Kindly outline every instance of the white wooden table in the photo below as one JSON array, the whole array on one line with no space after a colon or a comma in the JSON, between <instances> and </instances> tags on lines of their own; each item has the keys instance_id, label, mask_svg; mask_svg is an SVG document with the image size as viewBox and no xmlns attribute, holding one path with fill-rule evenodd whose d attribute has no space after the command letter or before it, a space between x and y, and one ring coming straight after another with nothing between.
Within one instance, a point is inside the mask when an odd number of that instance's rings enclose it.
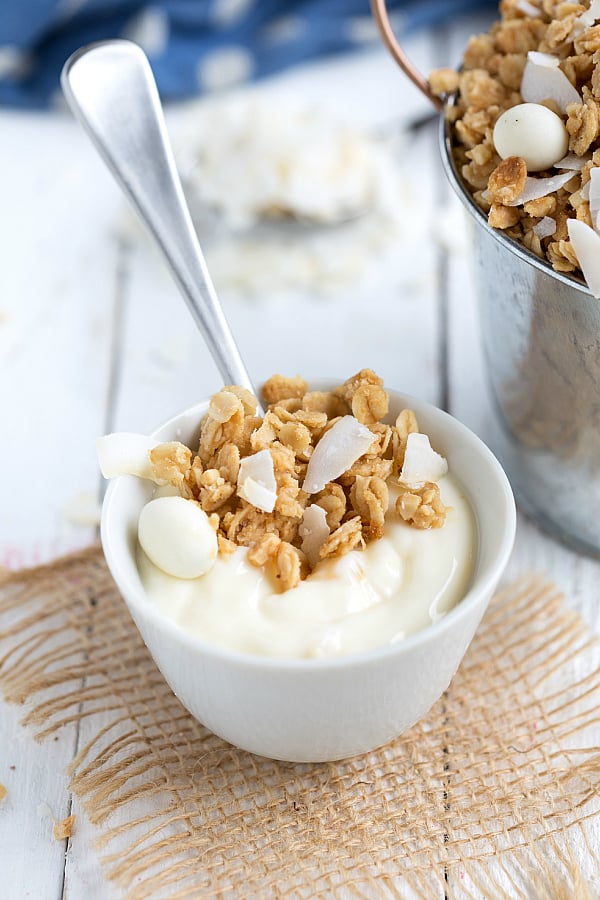
<instances>
[{"instance_id":1,"label":"white wooden table","mask_svg":"<svg viewBox=\"0 0 600 900\"><path fill-rule=\"evenodd\" d=\"M165 418L219 388L219 376L173 285L146 241L133 230L123 237L123 201L80 129L66 114L31 115L0 111L0 393L2 400L0 564L12 568L31 565L92 542L97 536L94 518L102 490L95 457L95 437L110 430L148 431ZM398 202L404 203L407 226L394 253L382 262L368 285L350 284L324 298L311 289L291 296L272 278L260 299L225 290L221 299L243 355L256 382L277 371L344 378L365 365L375 368L388 384L443 406L480 434L485 434L487 402L469 255L462 233L462 214L445 181L438 158L436 128L432 125L409 137L398 162L409 190ZM20 710L0 702L0 780L9 790L0 808L0 894L5 900L112 897L115 891L103 879L92 843L94 833L68 792L65 768L77 750L77 730L62 732L56 740L39 747L19 724ZM301 69L263 85L276 96L303 97L344 120L371 128L428 111L424 99L406 82L382 50ZM521 516L516 544L506 577L537 569L557 581L572 606L600 633L599 564L564 549ZM423 70L457 61L466 36L483 23L461 21L442 32L419 35L408 47ZM52 841L52 818L64 818L72 810L78 814L77 841Z\"/></svg>"}]
</instances>

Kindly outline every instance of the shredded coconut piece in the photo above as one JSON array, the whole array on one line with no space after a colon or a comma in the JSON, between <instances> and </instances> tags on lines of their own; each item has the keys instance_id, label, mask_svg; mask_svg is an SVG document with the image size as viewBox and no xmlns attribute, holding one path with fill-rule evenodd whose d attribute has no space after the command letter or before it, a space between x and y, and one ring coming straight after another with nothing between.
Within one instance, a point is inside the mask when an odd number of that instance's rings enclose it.
<instances>
[{"instance_id":1,"label":"shredded coconut piece","mask_svg":"<svg viewBox=\"0 0 600 900\"><path fill-rule=\"evenodd\" d=\"M590 214L592 222L592 227L598 232L600 232L600 168L593 168L590 170L589 192L589 196Z\"/></svg>"},{"instance_id":2,"label":"shredded coconut piece","mask_svg":"<svg viewBox=\"0 0 600 900\"><path fill-rule=\"evenodd\" d=\"M569 171L545 178L536 178L527 176L523 190L519 196L508 204L510 206L520 206L529 201L542 198L556 191L570 181L574 176L573 171Z\"/></svg>"},{"instance_id":3,"label":"shredded coconut piece","mask_svg":"<svg viewBox=\"0 0 600 900\"><path fill-rule=\"evenodd\" d=\"M515 7L517 9L527 16L534 17L539 17L540 13L539 9L530 3L525 0L516 0Z\"/></svg>"},{"instance_id":4,"label":"shredded coconut piece","mask_svg":"<svg viewBox=\"0 0 600 900\"><path fill-rule=\"evenodd\" d=\"M590 160L590 157L580 157L575 154L570 153L554 164L554 168L561 169L567 169L575 171L581 171Z\"/></svg>"},{"instance_id":5,"label":"shredded coconut piece","mask_svg":"<svg viewBox=\"0 0 600 900\"><path fill-rule=\"evenodd\" d=\"M580 16L575 19L572 30L569 39L573 40L581 36L589 27L593 26L600 17L600 0L591 0L589 8L583 12Z\"/></svg>"},{"instance_id":6,"label":"shredded coconut piece","mask_svg":"<svg viewBox=\"0 0 600 900\"><path fill-rule=\"evenodd\" d=\"M367 135L345 124L338 124L314 109L297 108L292 104L244 96L243 100L235 98L226 103L204 104L201 113L194 121L194 132L187 137L186 148L178 155L192 209L215 210L219 219L234 230L250 227L262 218L275 219L288 216L328 223L363 212L372 206L378 175L378 146Z\"/></svg>"},{"instance_id":7,"label":"shredded coconut piece","mask_svg":"<svg viewBox=\"0 0 600 900\"><path fill-rule=\"evenodd\" d=\"M555 234L557 228L557 224L554 218L546 216L541 219L533 228L533 231L540 240Z\"/></svg>"},{"instance_id":8,"label":"shredded coconut piece","mask_svg":"<svg viewBox=\"0 0 600 900\"><path fill-rule=\"evenodd\" d=\"M582 99L580 94L573 86L559 66L560 60L549 54L529 51L523 75L520 92L524 102L541 103L548 100L554 101L561 112L565 113L567 106L571 103L581 103Z\"/></svg>"},{"instance_id":9,"label":"shredded coconut piece","mask_svg":"<svg viewBox=\"0 0 600 900\"><path fill-rule=\"evenodd\" d=\"M421 433L416 432L408 435L405 452L404 461L399 480L404 484L411 486L421 485L426 482L436 482L448 472L448 465L446 459L432 449L428 436Z\"/></svg>"},{"instance_id":10,"label":"shredded coconut piece","mask_svg":"<svg viewBox=\"0 0 600 900\"><path fill-rule=\"evenodd\" d=\"M299 527L299 535L302 540L301 549L306 556L310 565L314 567L320 558L320 550L322 545L329 536L330 530L327 523L327 519L325 509L321 506L316 504L312 504L304 509L302 521Z\"/></svg>"},{"instance_id":11,"label":"shredded coconut piece","mask_svg":"<svg viewBox=\"0 0 600 900\"><path fill-rule=\"evenodd\" d=\"M277 499L277 484L275 476L273 457L269 451L265 449L241 460L239 470L237 485L237 492L240 497L264 512L271 513L275 506Z\"/></svg>"},{"instance_id":12,"label":"shredded coconut piece","mask_svg":"<svg viewBox=\"0 0 600 900\"><path fill-rule=\"evenodd\" d=\"M584 222L574 219L570 219L567 223L569 237L586 282L594 297L600 298L600 235Z\"/></svg>"},{"instance_id":13,"label":"shredded coconut piece","mask_svg":"<svg viewBox=\"0 0 600 900\"><path fill-rule=\"evenodd\" d=\"M352 416L344 416L336 422L317 444L309 462L303 486L305 492L311 494L321 491L329 481L333 481L349 469L369 448L373 444L374 436L368 428L360 423Z\"/></svg>"}]
</instances>

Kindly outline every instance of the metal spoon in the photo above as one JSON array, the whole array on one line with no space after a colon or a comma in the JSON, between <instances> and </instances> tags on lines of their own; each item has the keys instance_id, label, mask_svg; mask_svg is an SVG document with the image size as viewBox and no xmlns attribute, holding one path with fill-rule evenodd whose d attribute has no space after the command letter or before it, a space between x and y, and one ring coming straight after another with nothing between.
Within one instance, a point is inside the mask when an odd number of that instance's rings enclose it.
<instances>
[{"instance_id":1,"label":"metal spoon","mask_svg":"<svg viewBox=\"0 0 600 900\"><path fill-rule=\"evenodd\" d=\"M61 78L63 92L71 109L85 129L102 158L156 241L208 346L225 383L243 386L257 395L240 355L218 299L193 227L175 164L165 125L159 96L149 62L140 47L129 41L115 40L93 44L76 51L65 63Z\"/></svg>"}]
</instances>

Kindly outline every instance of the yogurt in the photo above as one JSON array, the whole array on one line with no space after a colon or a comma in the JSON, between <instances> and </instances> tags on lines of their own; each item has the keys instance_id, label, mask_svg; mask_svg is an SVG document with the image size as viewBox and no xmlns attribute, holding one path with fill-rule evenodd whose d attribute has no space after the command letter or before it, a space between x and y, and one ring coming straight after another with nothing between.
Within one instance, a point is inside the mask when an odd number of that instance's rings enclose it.
<instances>
[{"instance_id":1,"label":"yogurt","mask_svg":"<svg viewBox=\"0 0 600 900\"><path fill-rule=\"evenodd\" d=\"M294 659L334 657L391 645L439 620L465 595L472 574L476 552L476 527L471 509L458 483L448 474L439 481L442 501L449 507L444 528L421 530L408 526L392 512L387 516L384 536L361 549L321 562L307 579L291 590L280 593L268 571L248 564L246 548L240 546L232 555L219 557L213 567L198 579L181 579L170 576L155 566L138 546L137 560L140 576L150 602L180 628L212 644L255 655ZM390 484L390 510L395 502L395 488Z\"/></svg>"}]
</instances>

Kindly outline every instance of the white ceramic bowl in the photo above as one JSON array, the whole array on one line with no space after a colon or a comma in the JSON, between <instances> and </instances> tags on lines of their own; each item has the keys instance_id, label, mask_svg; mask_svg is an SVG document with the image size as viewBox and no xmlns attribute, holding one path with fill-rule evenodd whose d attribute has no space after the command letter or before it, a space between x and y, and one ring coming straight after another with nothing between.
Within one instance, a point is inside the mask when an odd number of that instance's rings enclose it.
<instances>
[{"instance_id":1,"label":"white ceramic bowl","mask_svg":"<svg viewBox=\"0 0 600 900\"><path fill-rule=\"evenodd\" d=\"M448 686L467 649L510 555L515 533L515 506L509 482L495 457L475 435L451 416L414 398L390 390L390 417L406 407L414 410L422 428L431 438L433 446L447 457L451 473L461 482L476 517L478 544L473 576L465 597L443 619L399 643L359 654L320 660L281 660L247 655L210 644L187 633L162 615L145 595L136 566L135 553L138 516L151 491L150 484L126 475L111 483L103 505L101 536L107 563L140 632L163 675L184 706L208 728L236 746L264 756L291 761L326 761L352 756L383 745L423 717ZM160 440L180 440L192 446L197 445L199 423L207 408L207 401L176 416L153 434Z\"/></svg>"}]
</instances>

